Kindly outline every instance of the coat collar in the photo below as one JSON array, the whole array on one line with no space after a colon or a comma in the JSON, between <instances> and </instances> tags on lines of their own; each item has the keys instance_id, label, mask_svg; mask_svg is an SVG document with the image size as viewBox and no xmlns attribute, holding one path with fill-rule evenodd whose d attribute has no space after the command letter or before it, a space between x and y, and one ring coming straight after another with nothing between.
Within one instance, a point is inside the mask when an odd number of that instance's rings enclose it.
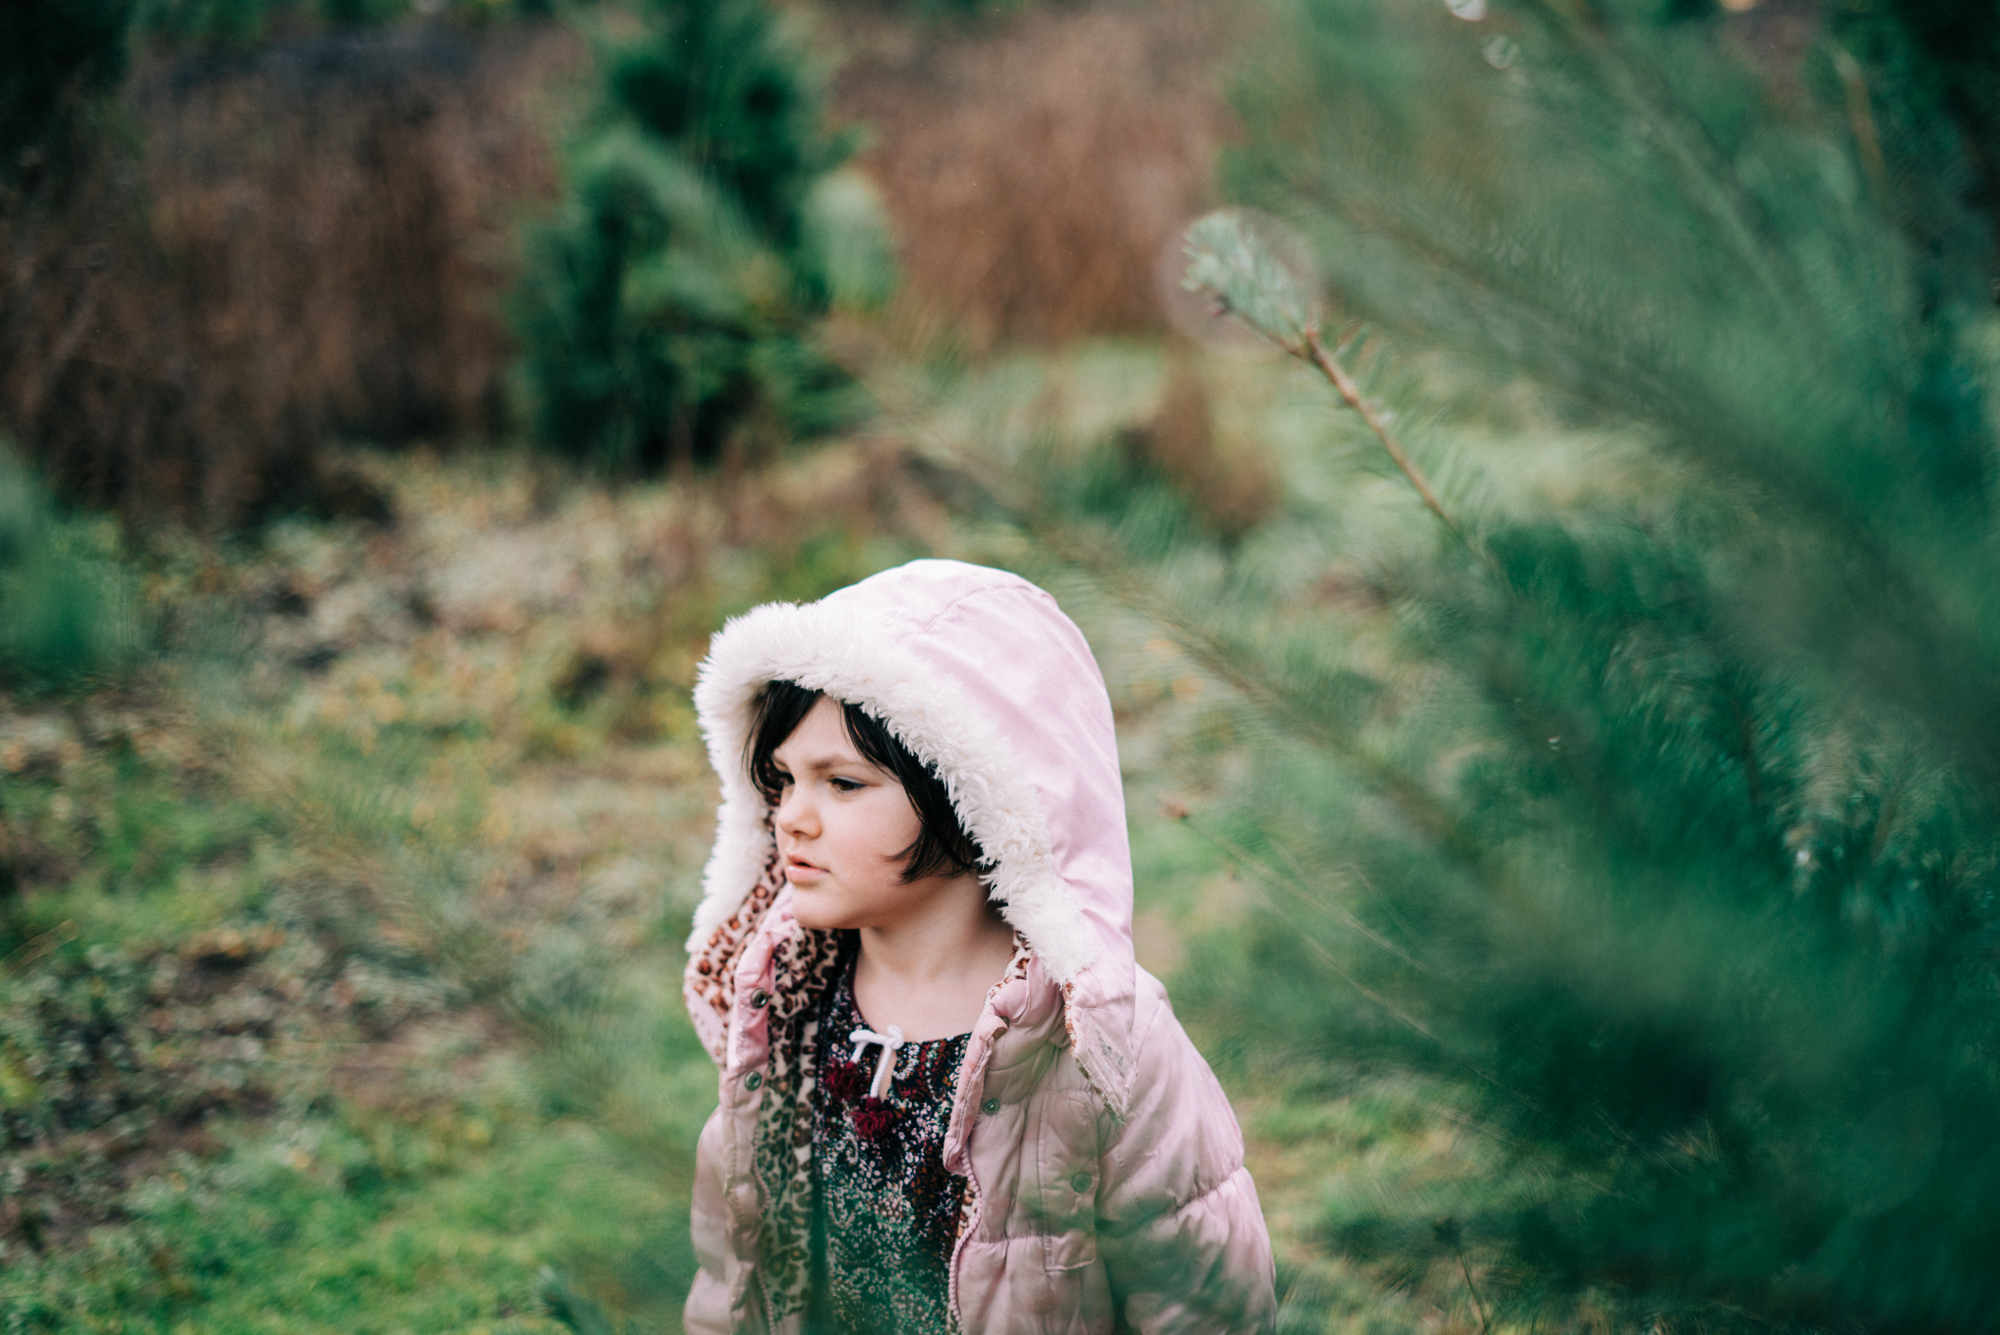
<instances>
[{"instance_id":1,"label":"coat collar","mask_svg":"<svg viewBox=\"0 0 2000 1335\"><path fill-rule=\"evenodd\" d=\"M1033 1064L1062 1044L1074 1048L1078 1063L1114 1118L1122 1120L1129 1105L1135 1036L1133 1028L1136 977L1128 976L1107 988L1093 966L1060 983L1032 946L1026 971L1007 979L989 996L968 1044L968 1066L996 1058L985 1079L1039 1078ZM715 1060L726 1065L734 1059L729 1047L739 1003L762 988L776 997L813 984L809 979L782 973L780 945L801 930L792 912L792 889L787 886L768 894L755 894L689 959L684 989L694 1027Z\"/></svg>"}]
</instances>

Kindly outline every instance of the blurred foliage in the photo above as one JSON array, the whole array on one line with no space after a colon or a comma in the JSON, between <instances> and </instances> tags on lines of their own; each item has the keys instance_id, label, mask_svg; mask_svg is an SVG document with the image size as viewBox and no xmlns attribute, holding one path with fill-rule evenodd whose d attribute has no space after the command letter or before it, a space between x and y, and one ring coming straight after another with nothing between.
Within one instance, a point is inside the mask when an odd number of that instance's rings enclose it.
<instances>
[{"instance_id":1,"label":"blurred foliage","mask_svg":"<svg viewBox=\"0 0 2000 1335\"><path fill-rule=\"evenodd\" d=\"M75 165L75 145L91 124L98 101L119 84L127 64L127 27L134 0L48 0L44 2L10 5L0 12L0 193L0 205L8 204L7 193L50 179L59 183Z\"/></svg>"},{"instance_id":2,"label":"blurred foliage","mask_svg":"<svg viewBox=\"0 0 2000 1335\"><path fill-rule=\"evenodd\" d=\"M136 7L135 26L145 41L167 48L224 49L248 47L265 36L274 9L280 7L271 0L140 0ZM296 3L284 3L284 10L298 11Z\"/></svg>"},{"instance_id":3,"label":"blurred foliage","mask_svg":"<svg viewBox=\"0 0 2000 1335\"><path fill-rule=\"evenodd\" d=\"M136 42L153 49L174 52L237 52L271 39L448 17L461 24L479 24L498 19L546 19L556 12L555 0L427 0L419 5L407 0L133 0L133 31Z\"/></svg>"},{"instance_id":4,"label":"blurred foliage","mask_svg":"<svg viewBox=\"0 0 2000 1335\"><path fill-rule=\"evenodd\" d=\"M135 587L128 571L120 564L117 531L105 521L63 517L56 512L45 489L0 442L0 689L19 691L71 691L109 684L137 664L142 644Z\"/></svg>"},{"instance_id":5,"label":"blurred foliage","mask_svg":"<svg viewBox=\"0 0 2000 1335\"><path fill-rule=\"evenodd\" d=\"M1289 1017L1282 1046L1452 1082L1507 1169L1444 1215L1418 1194L1326 1220L1341 1250L1414 1274L1459 1267L1478 1323L1576 1320L1593 1305L1623 1326L1977 1328L1994 1306L2000 1167L1983 1130L2000 1114L1994 922L2000 626L1993 613L1990 249L1969 191L1976 145L1933 117L1876 114L1932 95L1896 85L1855 98L1852 61L1825 40L1748 60L1744 20L1637 4L1445 6L1282 2L1238 95L1247 138L1227 166L1238 197L1292 221L1314 244L1352 364L1386 433L1435 480L1458 530L1425 538L1413 495L1398 530L1325 484L1229 557L1138 511L1092 513L1047 485L1016 501L1054 548L1172 630L1190 668L1220 692L1187 726L1182 762L1196 778L1246 744L1258 763L1216 782L1197 821L1269 894L1265 927L1211 943L1183 998L1269 1055L1273 1010ZM1300 353L1296 295L1247 253L1206 232L1190 238L1191 276ZM1557 489L1510 482L1549 432L1594 438ZM1366 427L1346 418L1327 469L1388 471ZM1414 347L1449 352L1453 370L1427 390L1398 371Z\"/></svg>"},{"instance_id":6,"label":"blurred foliage","mask_svg":"<svg viewBox=\"0 0 2000 1335\"><path fill-rule=\"evenodd\" d=\"M1990 146L2000 139L2000 13L1988 6L1945 0L1905 0L1889 5L1845 4L1832 7L1827 16L1833 37L1866 69L1865 94L1875 104L1868 114L1885 122L1890 143L1907 157L1907 144L1942 137L1956 138L1966 156L1967 179L1927 184L1953 186L1988 219L1996 248L2000 248L2000 162ZM1920 210L1906 219L1920 224L1928 220ZM1905 174L1900 185L1925 184ZM1850 81L1848 95L1853 98L1853 74L1842 71Z\"/></svg>"},{"instance_id":7,"label":"blurred foliage","mask_svg":"<svg viewBox=\"0 0 2000 1335\"><path fill-rule=\"evenodd\" d=\"M998 17L1019 13L1036 6L1039 0L834 0L835 4L856 9L889 7L908 17L923 21L946 21Z\"/></svg>"},{"instance_id":8,"label":"blurred foliage","mask_svg":"<svg viewBox=\"0 0 2000 1335\"><path fill-rule=\"evenodd\" d=\"M128 49L176 52L241 50L275 37L415 21L447 15L459 21L476 23L498 18L547 18L555 13L555 0L436 0L417 5L408 0L55 0L11 6L0 20L0 61L13 62L0 68L0 146L11 169L21 150L42 143L55 120L93 95L114 89L126 71Z\"/></svg>"},{"instance_id":9,"label":"blurred foliage","mask_svg":"<svg viewBox=\"0 0 2000 1335\"><path fill-rule=\"evenodd\" d=\"M1188 267L1182 284L1186 289L1207 295L1214 303L1216 316L1232 316L1295 357L1306 355L1307 337L1316 324L1310 298L1304 286L1244 216L1234 210L1222 210L1205 216L1187 229L1184 247Z\"/></svg>"},{"instance_id":10,"label":"blurred foliage","mask_svg":"<svg viewBox=\"0 0 2000 1335\"><path fill-rule=\"evenodd\" d=\"M591 127L568 152L568 188L556 218L532 232L513 310L524 352L521 370L537 436L553 450L615 472L714 459L732 437L812 435L852 419L862 406L857 387L820 349L809 326L834 301L863 304L881 297L888 265L879 212L860 180L829 177L851 146L824 130L820 80L786 15L761 0L655 0L647 8L644 36L610 44L603 56L605 95Z\"/></svg>"},{"instance_id":11,"label":"blurred foliage","mask_svg":"<svg viewBox=\"0 0 2000 1335\"><path fill-rule=\"evenodd\" d=\"M135 24L137 38L146 44L168 50L227 50L247 48L275 35L315 28L345 28L384 23L413 16L414 10L405 0L137 0Z\"/></svg>"}]
</instances>

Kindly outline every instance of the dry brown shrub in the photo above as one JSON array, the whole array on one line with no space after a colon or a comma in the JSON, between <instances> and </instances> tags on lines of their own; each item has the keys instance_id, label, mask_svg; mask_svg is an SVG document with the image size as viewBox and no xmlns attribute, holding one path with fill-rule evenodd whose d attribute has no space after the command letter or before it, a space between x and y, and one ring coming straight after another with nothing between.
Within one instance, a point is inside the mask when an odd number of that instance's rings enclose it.
<instances>
[{"instance_id":1,"label":"dry brown shrub","mask_svg":"<svg viewBox=\"0 0 2000 1335\"><path fill-rule=\"evenodd\" d=\"M420 29L279 43L247 57L193 57L145 66L125 92L124 110L144 141L137 154L106 145L62 205L20 208L0 223L0 421L73 497L138 515L237 523L271 506L339 499L314 462L314 446L332 434L393 441L482 431L495 423L508 348L497 300L507 274L514 211L554 190L555 171L536 97L582 63L578 42L554 27L476 39L444 29Z\"/></svg>"},{"instance_id":2,"label":"dry brown shrub","mask_svg":"<svg viewBox=\"0 0 2000 1335\"><path fill-rule=\"evenodd\" d=\"M836 112L870 127L875 139L862 161L881 187L899 235L899 257L918 302L947 312L974 347L1005 339L1052 342L1084 334L1146 331L1159 327L1155 258L1189 216L1212 200L1212 164L1229 128L1218 77L1230 26L1225 9L1202 0L1156 0L1080 10L1039 10L1002 25L965 28L854 24L856 51L834 86Z\"/></svg>"}]
</instances>

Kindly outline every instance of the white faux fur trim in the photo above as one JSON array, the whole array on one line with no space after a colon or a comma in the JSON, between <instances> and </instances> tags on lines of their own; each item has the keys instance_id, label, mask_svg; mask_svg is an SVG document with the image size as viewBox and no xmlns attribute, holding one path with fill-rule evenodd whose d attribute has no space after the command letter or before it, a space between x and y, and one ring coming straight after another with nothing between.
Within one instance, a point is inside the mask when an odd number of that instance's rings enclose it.
<instances>
[{"instance_id":1,"label":"white faux fur trim","mask_svg":"<svg viewBox=\"0 0 2000 1335\"><path fill-rule=\"evenodd\" d=\"M761 877L772 851L766 803L746 772L744 753L755 695L769 682L785 679L861 706L880 719L913 753L936 768L969 832L996 866L985 880L1005 919L1023 935L1057 983L1070 981L1090 961L1095 939L1057 870L1038 796L1002 738L957 684L837 605L772 603L731 620L714 638L698 676L694 701L722 791L715 844L704 873L704 890L687 948L695 952L738 907Z\"/></svg>"}]
</instances>

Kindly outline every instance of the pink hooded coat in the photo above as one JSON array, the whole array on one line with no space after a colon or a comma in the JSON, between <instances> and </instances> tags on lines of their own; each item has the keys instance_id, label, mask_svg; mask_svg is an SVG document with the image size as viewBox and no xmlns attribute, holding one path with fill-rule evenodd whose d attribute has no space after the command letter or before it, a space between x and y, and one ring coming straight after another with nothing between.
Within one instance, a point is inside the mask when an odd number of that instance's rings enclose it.
<instances>
[{"instance_id":1,"label":"pink hooded coat","mask_svg":"<svg viewBox=\"0 0 2000 1335\"><path fill-rule=\"evenodd\" d=\"M1100 672L1081 634L1046 592L1010 573L960 563L925 559L877 575L810 605L768 604L732 621L714 638L695 697L724 800L689 947L686 996L697 1029L720 1065L720 1105L700 1137L692 1228L700 1266L684 1317L689 1332L800 1332L809 1277L810 1135L802 1109L812 1086L813 1004L833 965L832 934L799 929L777 860L767 805L745 771L744 752L755 696L768 681L790 680L864 707L942 775L963 821L995 866L986 878L995 901L1032 952L991 993L969 1041L943 1147L946 1168L969 1181L949 1274L949 1311L956 1330L983 1334L1266 1331L1275 1323L1272 1254L1234 1115L1217 1081L1174 1017L1162 985L1134 961L1131 869L1112 713Z\"/></svg>"}]
</instances>

